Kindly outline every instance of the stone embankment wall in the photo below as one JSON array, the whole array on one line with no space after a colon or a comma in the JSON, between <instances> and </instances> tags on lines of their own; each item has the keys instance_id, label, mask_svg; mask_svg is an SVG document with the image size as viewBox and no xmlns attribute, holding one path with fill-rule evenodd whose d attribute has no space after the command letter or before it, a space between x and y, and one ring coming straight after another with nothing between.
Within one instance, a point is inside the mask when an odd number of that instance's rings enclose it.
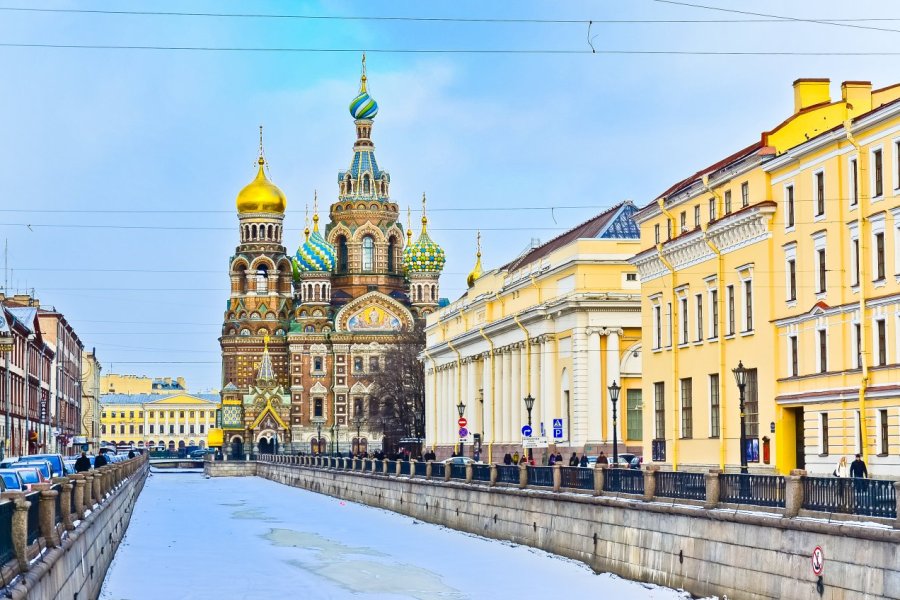
<instances>
[{"instance_id":1,"label":"stone embankment wall","mask_svg":"<svg viewBox=\"0 0 900 600\"><path fill-rule=\"evenodd\" d=\"M417 478L386 476L294 465L237 461L205 464L210 476L260 476L280 483L401 513L420 520L488 537L523 544L584 562L599 572L612 572L625 578L684 589L698 596L716 595L733 599L824 599L833 600L900 598L900 530L884 527L866 527L847 521L830 522L806 518L787 518L779 514L718 508L711 510L681 502L647 501L632 497L598 496L587 493L561 492ZM822 546L826 558L821 596L811 566L811 553L816 546Z\"/></svg>"},{"instance_id":2,"label":"stone embankment wall","mask_svg":"<svg viewBox=\"0 0 900 600\"><path fill-rule=\"evenodd\" d=\"M41 536L31 546L27 545L27 522L28 502L23 494L3 494L4 500L17 504L11 525L16 558L2 567L4 581L12 582L2 590L6 597L18 600L92 600L98 598L105 575L129 524L135 502L143 487L149 468L145 455L70 477L54 478L53 487L41 492ZM60 511L57 515L57 499Z\"/></svg>"}]
</instances>

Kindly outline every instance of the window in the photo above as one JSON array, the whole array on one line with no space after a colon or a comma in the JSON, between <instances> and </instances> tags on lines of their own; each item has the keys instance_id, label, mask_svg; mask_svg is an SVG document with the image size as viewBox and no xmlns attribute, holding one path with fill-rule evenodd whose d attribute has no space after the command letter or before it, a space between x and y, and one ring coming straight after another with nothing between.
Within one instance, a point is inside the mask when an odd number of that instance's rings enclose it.
<instances>
[{"instance_id":1,"label":"window","mask_svg":"<svg viewBox=\"0 0 900 600\"><path fill-rule=\"evenodd\" d=\"M861 325L858 323L854 323L855 364L855 368L862 368L862 349L861 345L862 341L861 332Z\"/></svg>"},{"instance_id":2,"label":"window","mask_svg":"<svg viewBox=\"0 0 900 600\"><path fill-rule=\"evenodd\" d=\"M665 439L665 386L664 382L654 382L654 389L655 417L655 439Z\"/></svg>"},{"instance_id":3,"label":"window","mask_svg":"<svg viewBox=\"0 0 900 600\"><path fill-rule=\"evenodd\" d=\"M628 440L642 440L643 435L642 400L642 389L629 389L626 391L627 413L627 430L626 434Z\"/></svg>"},{"instance_id":4,"label":"window","mask_svg":"<svg viewBox=\"0 0 900 600\"><path fill-rule=\"evenodd\" d=\"M673 345L674 338L673 337L673 307L671 302L667 304L668 335L667 338L667 346L670 347Z\"/></svg>"},{"instance_id":5,"label":"window","mask_svg":"<svg viewBox=\"0 0 900 600\"><path fill-rule=\"evenodd\" d=\"M883 318L876 321L876 330L878 350L878 365L883 366L887 364L887 351L886 328L886 322Z\"/></svg>"},{"instance_id":6,"label":"window","mask_svg":"<svg viewBox=\"0 0 900 600\"><path fill-rule=\"evenodd\" d=\"M345 236L342 235L337 238L337 264L339 273L345 273L348 269L348 253L347 240Z\"/></svg>"},{"instance_id":7,"label":"window","mask_svg":"<svg viewBox=\"0 0 900 600\"><path fill-rule=\"evenodd\" d=\"M135 434L134 425L130 425L129 428L129 433L131 434Z\"/></svg>"},{"instance_id":8,"label":"window","mask_svg":"<svg viewBox=\"0 0 900 600\"><path fill-rule=\"evenodd\" d=\"M703 340L703 298L702 294L696 294L695 298L696 306L696 339L698 342Z\"/></svg>"},{"instance_id":9,"label":"window","mask_svg":"<svg viewBox=\"0 0 900 600\"><path fill-rule=\"evenodd\" d=\"M826 373L828 368L827 351L827 334L826 330L822 329L817 331L818 339L818 343L819 373Z\"/></svg>"},{"instance_id":10,"label":"window","mask_svg":"<svg viewBox=\"0 0 900 600\"><path fill-rule=\"evenodd\" d=\"M315 371L322 371L323 369L323 361L322 357L314 357L313 362L313 367Z\"/></svg>"},{"instance_id":11,"label":"window","mask_svg":"<svg viewBox=\"0 0 900 600\"><path fill-rule=\"evenodd\" d=\"M686 345L689 341L688 320L688 300L686 297L679 300L679 308L681 312L681 325L682 329L681 334L681 343Z\"/></svg>"},{"instance_id":12,"label":"window","mask_svg":"<svg viewBox=\"0 0 900 600\"><path fill-rule=\"evenodd\" d=\"M180 419L184 419L185 417L185 411L179 411L179 417Z\"/></svg>"},{"instance_id":13,"label":"window","mask_svg":"<svg viewBox=\"0 0 900 600\"><path fill-rule=\"evenodd\" d=\"M314 412L313 417L323 417L323 398L314 398Z\"/></svg>"},{"instance_id":14,"label":"window","mask_svg":"<svg viewBox=\"0 0 900 600\"><path fill-rule=\"evenodd\" d=\"M361 373L363 370L363 358L361 357L354 357L353 367L355 373Z\"/></svg>"},{"instance_id":15,"label":"window","mask_svg":"<svg viewBox=\"0 0 900 600\"><path fill-rule=\"evenodd\" d=\"M747 374L745 394L745 419L746 437L752 439L759 438L758 389L757 369L748 369Z\"/></svg>"},{"instance_id":16,"label":"window","mask_svg":"<svg viewBox=\"0 0 900 600\"><path fill-rule=\"evenodd\" d=\"M191 434L195 434L195 425L191 424L190 426L189 424L189 433Z\"/></svg>"},{"instance_id":17,"label":"window","mask_svg":"<svg viewBox=\"0 0 900 600\"><path fill-rule=\"evenodd\" d=\"M788 280L787 301L795 301L797 298L796 259L789 259L787 262L787 272Z\"/></svg>"},{"instance_id":18,"label":"window","mask_svg":"<svg viewBox=\"0 0 900 600\"><path fill-rule=\"evenodd\" d=\"M682 438L692 438L692 378L685 378L680 380L681 390L681 428Z\"/></svg>"},{"instance_id":19,"label":"window","mask_svg":"<svg viewBox=\"0 0 900 600\"><path fill-rule=\"evenodd\" d=\"M742 207L746 207L749 206L749 182L744 182L741 186Z\"/></svg>"},{"instance_id":20,"label":"window","mask_svg":"<svg viewBox=\"0 0 900 600\"><path fill-rule=\"evenodd\" d=\"M200 424L199 427L199 432L200 434L204 434L205 432L205 426L204 424Z\"/></svg>"},{"instance_id":21,"label":"window","mask_svg":"<svg viewBox=\"0 0 900 600\"><path fill-rule=\"evenodd\" d=\"M129 414L129 418L134 418L134 411L130 411Z\"/></svg>"},{"instance_id":22,"label":"window","mask_svg":"<svg viewBox=\"0 0 900 600\"><path fill-rule=\"evenodd\" d=\"M819 248L817 251L817 291L821 294L826 292L827 269L826 262L826 252L825 248Z\"/></svg>"},{"instance_id":23,"label":"window","mask_svg":"<svg viewBox=\"0 0 900 600\"><path fill-rule=\"evenodd\" d=\"M680 229L679 233L683 233L688 230L687 229L687 215L686 211L682 211L680 214Z\"/></svg>"},{"instance_id":24,"label":"window","mask_svg":"<svg viewBox=\"0 0 900 600\"><path fill-rule=\"evenodd\" d=\"M794 189L793 184L785 187L785 210L786 228L792 228L795 224L795 208Z\"/></svg>"},{"instance_id":25,"label":"window","mask_svg":"<svg viewBox=\"0 0 900 600\"><path fill-rule=\"evenodd\" d=\"M106 418L107 417L107 413L106 412L102 412L102 418Z\"/></svg>"},{"instance_id":26,"label":"window","mask_svg":"<svg viewBox=\"0 0 900 600\"><path fill-rule=\"evenodd\" d=\"M851 197L850 206L853 207L858 205L858 162L856 158L850 159L850 199Z\"/></svg>"},{"instance_id":27,"label":"window","mask_svg":"<svg viewBox=\"0 0 900 600\"><path fill-rule=\"evenodd\" d=\"M172 435L173 435L175 431L174 430L174 425L169 425L169 434Z\"/></svg>"},{"instance_id":28,"label":"window","mask_svg":"<svg viewBox=\"0 0 900 600\"><path fill-rule=\"evenodd\" d=\"M824 412L820 414L819 424L820 444L820 456L827 456L829 453L829 443L828 420L828 413Z\"/></svg>"},{"instance_id":29,"label":"window","mask_svg":"<svg viewBox=\"0 0 900 600\"><path fill-rule=\"evenodd\" d=\"M875 246L876 276L876 281L885 279L885 256L884 231L874 234Z\"/></svg>"},{"instance_id":30,"label":"window","mask_svg":"<svg viewBox=\"0 0 900 600\"><path fill-rule=\"evenodd\" d=\"M173 419L174 419L175 415L175 411L169 411L169 417Z\"/></svg>"},{"instance_id":31,"label":"window","mask_svg":"<svg viewBox=\"0 0 900 600\"><path fill-rule=\"evenodd\" d=\"M190 411L189 414L189 418L194 419L195 417L195 411Z\"/></svg>"},{"instance_id":32,"label":"window","mask_svg":"<svg viewBox=\"0 0 900 600\"><path fill-rule=\"evenodd\" d=\"M379 357L375 356L369 358L369 371L374 373L380 371L380 362Z\"/></svg>"},{"instance_id":33,"label":"window","mask_svg":"<svg viewBox=\"0 0 900 600\"><path fill-rule=\"evenodd\" d=\"M144 427L143 425L139 425L138 428L138 433L142 435L144 432Z\"/></svg>"},{"instance_id":34,"label":"window","mask_svg":"<svg viewBox=\"0 0 900 600\"><path fill-rule=\"evenodd\" d=\"M387 271L393 273L395 270L395 260L396 246L393 236L388 243L387 256Z\"/></svg>"},{"instance_id":35,"label":"window","mask_svg":"<svg viewBox=\"0 0 900 600\"><path fill-rule=\"evenodd\" d=\"M814 174L815 199L815 216L818 217L823 216L825 212L825 201L824 178L824 172L821 171Z\"/></svg>"},{"instance_id":36,"label":"window","mask_svg":"<svg viewBox=\"0 0 900 600\"><path fill-rule=\"evenodd\" d=\"M711 222L716 219L716 202L715 198L709 198L709 221Z\"/></svg>"},{"instance_id":37,"label":"window","mask_svg":"<svg viewBox=\"0 0 900 600\"><path fill-rule=\"evenodd\" d=\"M859 240L855 238L851 240L851 285L855 287L859 285L860 275L860 263Z\"/></svg>"},{"instance_id":38,"label":"window","mask_svg":"<svg viewBox=\"0 0 900 600\"><path fill-rule=\"evenodd\" d=\"M362 245L362 270L366 272L372 272L374 269L374 239L370 236L363 236Z\"/></svg>"},{"instance_id":39,"label":"window","mask_svg":"<svg viewBox=\"0 0 900 600\"><path fill-rule=\"evenodd\" d=\"M874 191L873 198L880 198L883 194L883 174L882 149L877 149L872 151L873 171L873 185Z\"/></svg>"},{"instance_id":40,"label":"window","mask_svg":"<svg viewBox=\"0 0 900 600\"><path fill-rule=\"evenodd\" d=\"M116 432L116 424L115 426L114 424L110 426L110 432L111 434L115 434Z\"/></svg>"},{"instance_id":41,"label":"window","mask_svg":"<svg viewBox=\"0 0 900 600\"><path fill-rule=\"evenodd\" d=\"M753 304L752 283L752 279L743 281L745 301L745 332L753 331Z\"/></svg>"},{"instance_id":42,"label":"window","mask_svg":"<svg viewBox=\"0 0 900 600\"><path fill-rule=\"evenodd\" d=\"M183 434L185 431L185 426L183 425L179 425L179 433Z\"/></svg>"},{"instance_id":43,"label":"window","mask_svg":"<svg viewBox=\"0 0 900 600\"><path fill-rule=\"evenodd\" d=\"M698 203L694 208L694 227L699 229L701 221L701 208Z\"/></svg>"},{"instance_id":44,"label":"window","mask_svg":"<svg viewBox=\"0 0 900 600\"><path fill-rule=\"evenodd\" d=\"M149 433L152 434L155 432L153 423L150 425L149 426Z\"/></svg>"},{"instance_id":45,"label":"window","mask_svg":"<svg viewBox=\"0 0 900 600\"><path fill-rule=\"evenodd\" d=\"M732 200L731 191L724 191L724 212L726 215L731 214L732 210Z\"/></svg>"},{"instance_id":46,"label":"window","mask_svg":"<svg viewBox=\"0 0 900 600\"><path fill-rule=\"evenodd\" d=\"M100 429L101 434L106 434L106 425L102 425L102 423Z\"/></svg>"},{"instance_id":47,"label":"window","mask_svg":"<svg viewBox=\"0 0 900 600\"><path fill-rule=\"evenodd\" d=\"M626 273L626 281L632 282L636 282L637 280L637 273Z\"/></svg>"},{"instance_id":48,"label":"window","mask_svg":"<svg viewBox=\"0 0 900 600\"><path fill-rule=\"evenodd\" d=\"M720 406L719 373L709 375L710 418L710 438L716 438L720 437Z\"/></svg>"},{"instance_id":49,"label":"window","mask_svg":"<svg viewBox=\"0 0 900 600\"><path fill-rule=\"evenodd\" d=\"M671 219L667 219L667 240L671 240L672 236L672 233L673 223Z\"/></svg>"},{"instance_id":50,"label":"window","mask_svg":"<svg viewBox=\"0 0 900 600\"><path fill-rule=\"evenodd\" d=\"M657 225L654 225L654 229L655 243L658 244L660 243L660 228L659 224L655 224Z\"/></svg>"},{"instance_id":51,"label":"window","mask_svg":"<svg viewBox=\"0 0 900 600\"><path fill-rule=\"evenodd\" d=\"M888 421L888 411L885 409L879 409L879 443L880 455L889 455Z\"/></svg>"},{"instance_id":52,"label":"window","mask_svg":"<svg viewBox=\"0 0 900 600\"><path fill-rule=\"evenodd\" d=\"M789 354L790 360L790 376L795 377L799 375L799 368L798 363L799 359L798 354L798 338L795 334L789 337L789 346L790 350Z\"/></svg>"},{"instance_id":53,"label":"window","mask_svg":"<svg viewBox=\"0 0 900 600\"><path fill-rule=\"evenodd\" d=\"M710 330L711 332L710 339L716 339L719 333L718 329L719 325L718 323L719 315L718 290L710 290L710 301L711 317Z\"/></svg>"},{"instance_id":54,"label":"window","mask_svg":"<svg viewBox=\"0 0 900 600\"><path fill-rule=\"evenodd\" d=\"M733 335L735 332L735 301L734 286L730 285L726 287L727 293L727 301L728 335Z\"/></svg>"},{"instance_id":55,"label":"window","mask_svg":"<svg viewBox=\"0 0 900 600\"><path fill-rule=\"evenodd\" d=\"M654 331L655 349L660 349L662 346L661 314L661 306L657 305L653 306L654 322Z\"/></svg>"}]
</instances>

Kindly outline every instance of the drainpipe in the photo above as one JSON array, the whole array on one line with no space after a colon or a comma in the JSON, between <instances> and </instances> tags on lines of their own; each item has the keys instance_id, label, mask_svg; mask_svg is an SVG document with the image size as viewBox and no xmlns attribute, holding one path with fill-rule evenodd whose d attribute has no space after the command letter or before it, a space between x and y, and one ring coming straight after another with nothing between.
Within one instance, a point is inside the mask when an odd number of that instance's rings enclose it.
<instances>
[{"instance_id":1,"label":"drainpipe","mask_svg":"<svg viewBox=\"0 0 900 600\"><path fill-rule=\"evenodd\" d=\"M866 413L866 393L869 382L868 361L868 350L866 346L868 321L866 314L866 286L868 281L866 275L867 256L866 252L868 236L866 230L866 226L869 222L867 215L869 195L862 190L862 185L868 185L867 171L868 155L864 153L861 147L852 134L851 129L851 120L843 122L847 140L858 152L859 175L856 184L860 186L859 197L859 251L858 255L859 263L859 299L860 329L859 350L861 366L861 375L858 394L858 402L860 413L861 438L860 443L862 459L868 461ZM846 444L846 435L843 436Z\"/></svg>"},{"instance_id":2,"label":"drainpipe","mask_svg":"<svg viewBox=\"0 0 900 600\"><path fill-rule=\"evenodd\" d=\"M672 465L673 470L677 472L678 462L678 420L679 412L678 367L678 328L679 322L677 309L678 305L675 289L677 285L677 272L670 262L664 257L662 252L663 244L659 242L656 247L659 259L671 273L672 285L670 294L672 326L670 333L672 350L672 370L673 410L672 427L673 434ZM657 204L662 212L672 224L673 231L676 223L674 217L665 207L665 198L657 198Z\"/></svg>"},{"instance_id":3,"label":"drainpipe","mask_svg":"<svg viewBox=\"0 0 900 600\"><path fill-rule=\"evenodd\" d=\"M456 361L457 379L457 406L461 401L462 397L461 378L461 356L459 351L455 348L450 340L448 340L447 343L450 349L455 353L457 357ZM460 442L460 451L462 451L462 442Z\"/></svg>"},{"instance_id":4,"label":"drainpipe","mask_svg":"<svg viewBox=\"0 0 900 600\"><path fill-rule=\"evenodd\" d=\"M523 326L519 320L518 315L513 315L514 322L524 332L526 351L526 370L525 377L527 396L531 396L531 390L530 386L531 382L531 363L530 340L529 331ZM571 429L571 421L568 428ZM523 446L523 454L526 450Z\"/></svg>"},{"instance_id":5,"label":"drainpipe","mask_svg":"<svg viewBox=\"0 0 900 600\"><path fill-rule=\"evenodd\" d=\"M491 365L490 379L491 401L491 437L488 446L488 463L492 465L492 448L495 438L495 408L496 404L495 391L495 369L494 346L493 342L484 332L484 327L480 327L478 331L489 345L490 349ZM482 428L483 426L483 418L482 420Z\"/></svg>"},{"instance_id":6,"label":"drainpipe","mask_svg":"<svg viewBox=\"0 0 900 600\"><path fill-rule=\"evenodd\" d=\"M725 284L724 279L724 259L722 253L709 237L708 230L709 223L701 224L705 242L717 258L717 333L719 368L719 400L720 468L723 473L725 469L726 447L726 427L727 419L723 419L722 415L727 414L724 390L724 382L727 371L726 360L726 346L724 342L723 333L725 330L724 295ZM716 216L720 214L719 209L722 203L721 196L708 185L708 176L704 175L702 179L702 183L706 190L715 197L717 209Z\"/></svg>"},{"instance_id":7,"label":"drainpipe","mask_svg":"<svg viewBox=\"0 0 900 600\"><path fill-rule=\"evenodd\" d=\"M433 357L424 349L423 353L426 358L431 361L433 374L432 380L433 386L433 431L434 431L431 448L433 452L435 450L436 442L438 434L437 429L437 375L436 363Z\"/></svg>"}]
</instances>

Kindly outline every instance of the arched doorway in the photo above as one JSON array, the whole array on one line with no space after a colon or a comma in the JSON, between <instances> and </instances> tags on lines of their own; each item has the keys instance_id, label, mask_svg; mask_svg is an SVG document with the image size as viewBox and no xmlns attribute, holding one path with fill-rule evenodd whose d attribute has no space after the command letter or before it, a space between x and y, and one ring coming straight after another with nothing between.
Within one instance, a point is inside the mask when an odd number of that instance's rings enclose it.
<instances>
[{"instance_id":1,"label":"arched doorway","mask_svg":"<svg viewBox=\"0 0 900 600\"><path fill-rule=\"evenodd\" d=\"M231 459L243 459L244 455L243 442L242 438L236 435L231 441Z\"/></svg>"},{"instance_id":2,"label":"arched doorway","mask_svg":"<svg viewBox=\"0 0 900 600\"><path fill-rule=\"evenodd\" d=\"M272 441L267 438L260 438L257 445L259 454L272 454L274 450L274 445Z\"/></svg>"},{"instance_id":3,"label":"arched doorway","mask_svg":"<svg viewBox=\"0 0 900 600\"><path fill-rule=\"evenodd\" d=\"M323 437L318 438L318 441L315 437L310 440L311 446L311 453L314 455L319 454L323 454L326 452L327 444L325 438Z\"/></svg>"}]
</instances>

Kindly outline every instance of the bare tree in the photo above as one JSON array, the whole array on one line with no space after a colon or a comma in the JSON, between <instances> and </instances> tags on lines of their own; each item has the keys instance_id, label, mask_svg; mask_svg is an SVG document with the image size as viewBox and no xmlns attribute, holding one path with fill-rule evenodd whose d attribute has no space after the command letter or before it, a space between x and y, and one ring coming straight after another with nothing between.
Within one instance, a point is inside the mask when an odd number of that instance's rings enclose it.
<instances>
[{"instance_id":1,"label":"bare tree","mask_svg":"<svg viewBox=\"0 0 900 600\"><path fill-rule=\"evenodd\" d=\"M424 438L425 390L425 380L424 367L418 356L425 347L425 338L423 324L418 322L414 329L401 332L394 343L384 352L384 368L375 375L373 382L374 386L370 398L370 421L380 424L388 443L388 448L396 448L401 438Z\"/></svg>"}]
</instances>

